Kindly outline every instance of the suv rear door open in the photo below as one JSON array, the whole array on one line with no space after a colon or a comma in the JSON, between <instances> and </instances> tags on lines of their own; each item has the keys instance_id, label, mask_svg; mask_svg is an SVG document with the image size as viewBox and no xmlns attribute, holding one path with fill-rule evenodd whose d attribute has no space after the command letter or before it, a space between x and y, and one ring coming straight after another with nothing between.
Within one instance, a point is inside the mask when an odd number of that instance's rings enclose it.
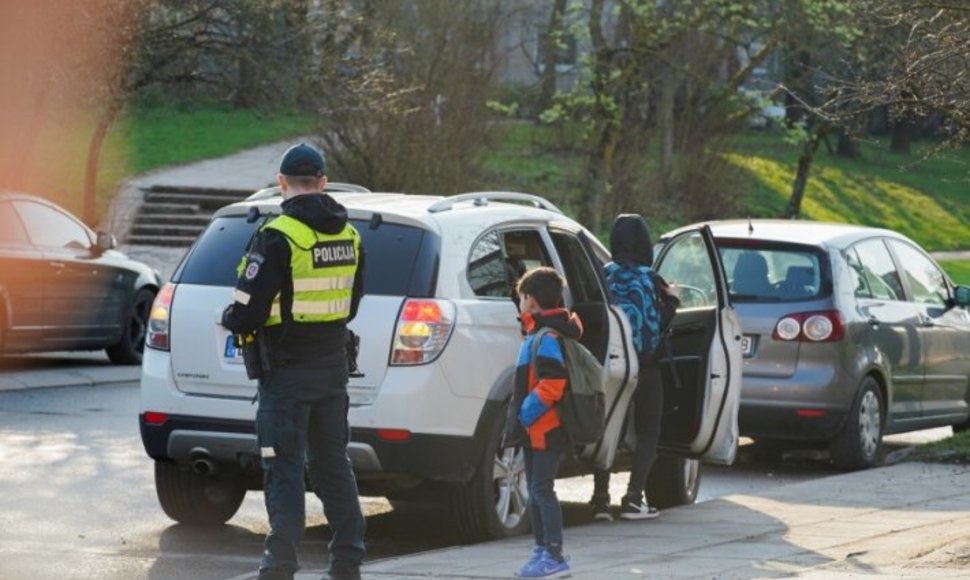
<instances>
[{"instance_id":1,"label":"suv rear door open","mask_svg":"<svg viewBox=\"0 0 970 580\"><path fill-rule=\"evenodd\" d=\"M663 246L655 259L655 269L669 282L679 286L681 303L672 323L668 351L662 343L661 363L664 393L664 412L660 446L664 451L717 463L730 464L735 456L739 434L737 420L741 386L741 322L729 301L724 270L709 226L679 232L676 236L663 241Z\"/></svg>"}]
</instances>

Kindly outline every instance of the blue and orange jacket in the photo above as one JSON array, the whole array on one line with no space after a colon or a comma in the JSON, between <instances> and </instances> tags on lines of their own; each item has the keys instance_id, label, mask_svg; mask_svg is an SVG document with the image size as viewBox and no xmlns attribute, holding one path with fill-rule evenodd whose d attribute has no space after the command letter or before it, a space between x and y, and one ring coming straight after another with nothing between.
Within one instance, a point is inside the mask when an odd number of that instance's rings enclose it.
<instances>
[{"instance_id":1,"label":"blue and orange jacket","mask_svg":"<svg viewBox=\"0 0 970 580\"><path fill-rule=\"evenodd\" d=\"M563 308L531 313L525 312L519 317L526 335L520 348L515 375L514 391L506 428L506 446L523 446L538 450L563 451L570 449L570 445L561 425L558 411L554 406L563 396L568 378L560 336L578 339L582 336L582 323L578 316ZM535 366L531 362L535 334L541 327L549 327L553 331L542 336L535 359Z\"/></svg>"}]
</instances>

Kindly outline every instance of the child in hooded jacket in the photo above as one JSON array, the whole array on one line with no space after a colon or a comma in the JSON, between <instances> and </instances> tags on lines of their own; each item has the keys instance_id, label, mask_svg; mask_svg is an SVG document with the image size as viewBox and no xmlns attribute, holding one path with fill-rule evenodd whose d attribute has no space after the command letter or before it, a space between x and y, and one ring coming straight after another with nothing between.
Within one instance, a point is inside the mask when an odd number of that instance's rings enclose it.
<instances>
[{"instance_id":1,"label":"child in hooded jacket","mask_svg":"<svg viewBox=\"0 0 970 580\"><path fill-rule=\"evenodd\" d=\"M515 375L515 384L510 413L515 413L507 423L506 446L523 446L531 510L531 523L535 543L531 556L516 574L516 578L555 578L569 574L569 564L563 554L563 533L562 512L554 486L562 455L570 446L555 405L562 398L568 378L560 336L578 340L582 334L582 324L578 317L562 306L563 279L555 269L544 267L526 272L517 285L521 321L525 337L520 348ZM540 337L534 364L532 360L533 344L537 332L544 327L552 329Z\"/></svg>"}]
</instances>

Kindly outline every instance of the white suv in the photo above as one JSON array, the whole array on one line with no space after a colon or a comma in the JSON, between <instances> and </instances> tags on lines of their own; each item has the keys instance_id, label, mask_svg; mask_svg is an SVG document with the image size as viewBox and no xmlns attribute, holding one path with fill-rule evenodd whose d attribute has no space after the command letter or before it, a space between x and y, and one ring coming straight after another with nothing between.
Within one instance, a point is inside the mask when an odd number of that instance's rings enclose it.
<instances>
[{"instance_id":1,"label":"white suv","mask_svg":"<svg viewBox=\"0 0 970 580\"><path fill-rule=\"evenodd\" d=\"M625 316L609 302L601 271L610 254L591 234L545 199L527 194L488 192L442 197L373 193L358 188L335 186L331 194L346 207L367 251L366 292L351 328L360 336L359 376L350 380L351 455L362 495L447 502L463 540L514 535L527 530L527 495L521 451L499 449L521 336L510 289L516 276L541 264L557 268L567 279L566 303L584 322L583 342L603 363L608 379L608 429L601 443L578 450L576 459L564 466L563 475L589 472L594 463L624 466L624 430L638 370ZM274 187L219 210L157 298L153 308L143 367L140 424L145 451L155 460L156 491L162 508L171 518L184 523L221 523L233 517L247 489L259 489L261 481L254 429L256 384L249 380L220 318L236 280L235 267L259 221L279 212L280 194ZM731 463L736 447L741 364L739 319L727 302L725 277L709 231L705 228L684 231L668 242L658 256L658 271L686 278L689 296L673 322L673 363L667 362L662 453L650 481L650 502L665 506L694 501L699 483L699 464L691 458ZM678 371L679 381L671 380L671 369Z\"/></svg>"}]
</instances>

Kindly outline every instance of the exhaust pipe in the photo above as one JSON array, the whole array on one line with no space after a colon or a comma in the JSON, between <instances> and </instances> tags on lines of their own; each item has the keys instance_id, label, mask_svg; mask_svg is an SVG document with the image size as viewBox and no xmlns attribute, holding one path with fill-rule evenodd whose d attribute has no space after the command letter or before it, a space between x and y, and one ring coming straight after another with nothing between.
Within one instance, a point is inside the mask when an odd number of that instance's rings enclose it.
<instances>
[{"instance_id":1,"label":"exhaust pipe","mask_svg":"<svg viewBox=\"0 0 970 580\"><path fill-rule=\"evenodd\" d=\"M190 460L189 464L193 472L197 475L204 476L208 476L213 474L217 471L217 467L210 454L206 449L197 448L190 451Z\"/></svg>"}]
</instances>

